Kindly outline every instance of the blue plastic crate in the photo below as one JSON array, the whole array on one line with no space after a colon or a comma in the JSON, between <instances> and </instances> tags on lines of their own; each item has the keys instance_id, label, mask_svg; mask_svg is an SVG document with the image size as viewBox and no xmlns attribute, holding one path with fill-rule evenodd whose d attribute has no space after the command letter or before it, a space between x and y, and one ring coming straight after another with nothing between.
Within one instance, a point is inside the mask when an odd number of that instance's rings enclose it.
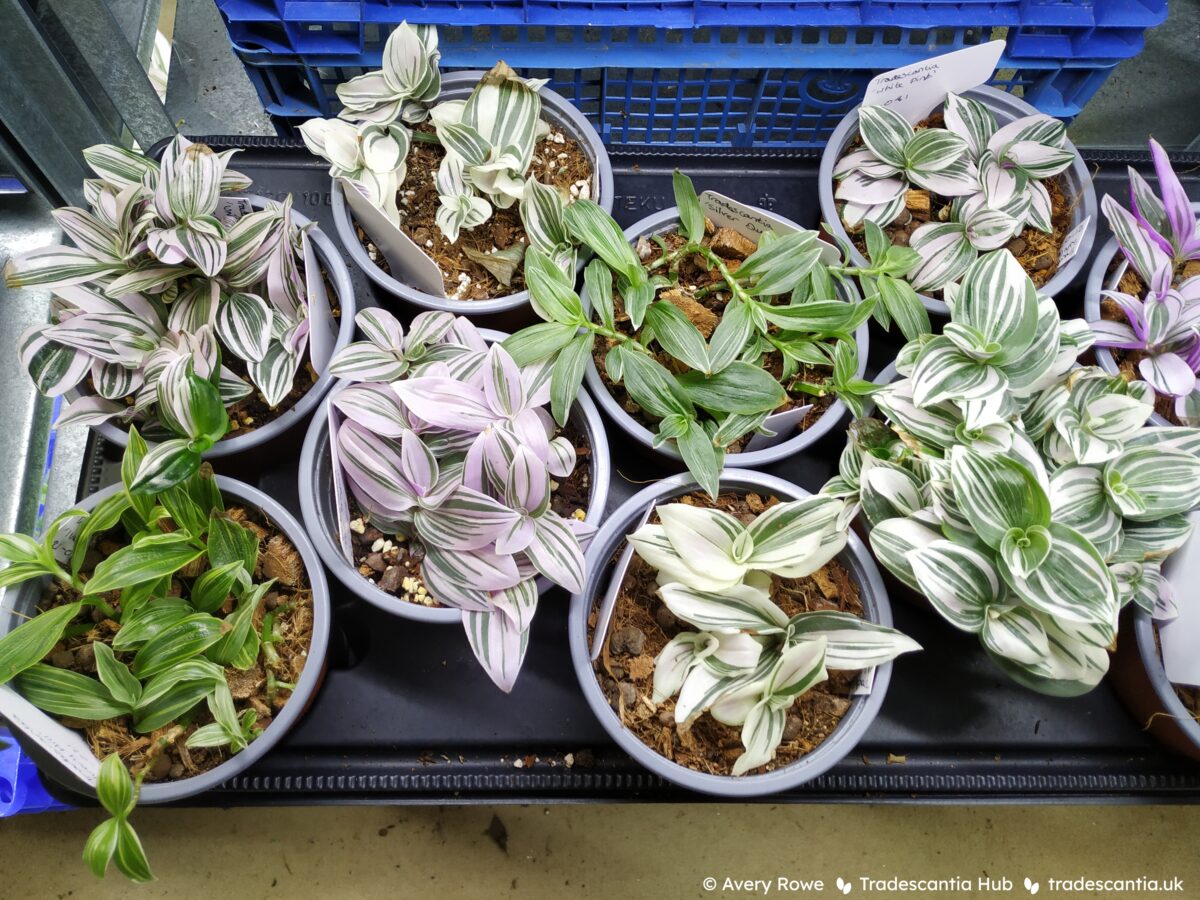
<instances>
[{"instance_id":1,"label":"blue plastic crate","mask_svg":"<svg viewBox=\"0 0 1200 900\"><path fill-rule=\"evenodd\" d=\"M393 26L401 21L463 26L530 25L565 27L690 28L694 26L751 26L774 27L830 26L928 29L946 27L1146 28L1163 21L1166 0L357 0L216 0L235 44L279 53L320 54L355 54L369 51L376 40L371 26Z\"/></svg>"},{"instance_id":2,"label":"blue plastic crate","mask_svg":"<svg viewBox=\"0 0 1200 900\"><path fill-rule=\"evenodd\" d=\"M669 68L652 68L644 58L637 64L587 68L538 66L539 58L526 62L523 53L501 53L526 76L548 78L551 88L572 102L593 124L606 144L613 146L659 143L707 147L821 147L843 115L858 103L870 78L894 64L863 68L837 68L783 65L752 67L722 61L709 65L697 62ZM325 59L313 64L242 52L247 70L281 135L296 135L296 128L309 117L335 115L338 109L336 85L373 67L374 62L353 66L336 65ZM992 84L1023 97L1047 113L1069 120L1075 116L1108 76L1116 62L1033 63L1003 59Z\"/></svg>"},{"instance_id":3,"label":"blue plastic crate","mask_svg":"<svg viewBox=\"0 0 1200 900\"><path fill-rule=\"evenodd\" d=\"M0 727L0 819L20 814L27 814L72 809L70 805L58 801L45 790L39 773L33 761L21 751L7 729Z\"/></svg>"}]
</instances>

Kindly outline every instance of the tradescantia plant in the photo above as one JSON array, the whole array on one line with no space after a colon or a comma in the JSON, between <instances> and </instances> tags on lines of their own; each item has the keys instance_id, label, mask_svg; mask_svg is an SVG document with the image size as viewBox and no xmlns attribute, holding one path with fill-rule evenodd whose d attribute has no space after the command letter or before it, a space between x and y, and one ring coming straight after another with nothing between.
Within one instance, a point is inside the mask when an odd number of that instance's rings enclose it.
<instances>
[{"instance_id":1,"label":"tradescantia plant","mask_svg":"<svg viewBox=\"0 0 1200 900\"><path fill-rule=\"evenodd\" d=\"M257 580L260 536L230 515L210 471L201 471L164 492L137 489L137 473L147 460L147 446L134 427L121 466L123 488L100 502L89 512L73 508L53 520L40 540L21 534L0 535L0 557L8 563L0 572L0 587L47 579L49 606L0 637L0 683L10 683L28 702L50 714L91 722L113 720L114 727L138 736L137 770L132 777L116 752L103 758L96 789L101 804L112 816L94 829L83 852L85 861L97 876L103 876L110 862L133 881L153 879L140 842L129 821L143 782L169 747L217 748L232 754L242 750L263 731L253 705L238 712L226 678L259 667L265 672L267 702L282 707L293 689L291 668L281 668L276 624L285 613L308 604L300 575L287 575L288 586L276 586L275 579ZM77 649L74 668L59 664L55 648L84 636L92 661L85 669ZM272 587L282 600L258 622L257 614ZM119 547L95 563L92 556L104 536Z\"/></svg>"},{"instance_id":2,"label":"tradescantia plant","mask_svg":"<svg viewBox=\"0 0 1200 900\"><path fill-rule=\"evenodd\" d=\"M1013 679L1043 693L1068 696L1090 691L1106 672L1120 607L1132 601L1148 609L1171 607L1170 585L1161 577L1161 561L1184 542L1190 530L1183 514L1200 503L1200 431L1144 427L1154 405L1150 385L1109 376L1097 368L1074 368L1075 356L1090 345L1093 336L1082 321L1061 322L1052 300L1039 299L1028 277L1008 251L996 251L972 263L957 290L950 291L951 321L942 336L909 343L896 360L900 378L872 395L889 424L863 420L854 427L837 476L823 491L859 507L872 527L871 545L880 561L901 581L918 591L955 627L978 635L988 655Z\"/></svg>"},{"instance_id":3,"label":"tradescantia plant","mask_svg":"<svg viewBox=\"0 0 1200 900\"><path fill-rule=\"evenodd\" d=\"M747 435L763 429L767 416L794 396L835 393L856 410L867 387L858 377L854 332L873 312L887 324L894 318L908 335L928 331L928 319L914 293L900 290L895 275L911 263L903 248L885 248L879 233L870 269L821 262L824 255L838 252L812 231L763 235L755 249L734 268L709 246L703 211L690 179L677 172L674 181L683 245L673 249L657 237L662 254L644 263L616 222L595 203L581 198L566 207L562 219L569 236L597 255L584 272L588 311L562 268L535 246L526 253L526 278L534 311L545 321L513 334L503 345L518 363L549 366L551 410L561 425L581 384L589 355L603 351L607 377L621 385L644 412L658 420L656 442L673 441L692 475L714 497L728 448ZM719 320L708 340L675 302L656 297L662 289L680 287L679 265L694 256L717 275L712 284L692 293L693 300L717 292L728 296ZM836 283L861 275L874 291L861 301L837 300ZM799 377L803 366L824 368L832 373L823 383L809 383ZM778 377L768 371L769 363L778 361Z\"/></svg>"},{"instance_id":4,"label":"tradescantia plant","mask_svg":"<svg viewBox=\"0 0 1200 900\"><path fill-rule=\"evenodd\" d=\"M506 209L526 198L529 170L537 141L546 136L550 127L540 118L542 79L522 79L502 60L483 76L467 99L436 102L441 87L437 30L429 26L411 27L405 21L392 32L385 46L382 67L338 86L337 93L344 107L337 120L313 119L301 125L301 134L311 151L331 162L330 175L348 179L397 226L402 217L395 198L407 175L407 156L413 139L439 143L445 151L434 181L440 201L436 224L450 242L457 242L461 230L475 228L490 218L494 209ZM529 222L529 209L522 202L521 211L532 244L550 253L555 246L552 222L540 228ZM431 120L435 132L411 131L406 125ZM565 203L555 190L541 186L555 195L559 209ZM569 263L574 264L574 248L570 248Z\"/></svg>"},{"instance_id":5,"label":"tradescantia plant","mask_svg":"<svg viewBox=\"0 0 1200 900\"><path fill-rule=\"evenodd\" d=\"M1197 373L1200 369L1200 276L1183 277L1183 268L1189 261L1200 260L1200 227L1189 200L1162 147L1151 138L1150 149L1163 197L1158 197L1135 169L1129 168L1131 212L1107 194L1101 206L1121 250L1144 289L1139 297L1119 290L1104 290L1101 295L1118 304L1127 321L1102 320L1092 323L1097 345L1137 354L1138 372L1160 395L1175 398L1175 415L1182 425L1200 425L1200 393L1197 389Z\"/></svg>"},{"instance_id":6,"label":"tradescantia plant","mask_svg":"<svg viewBox=\"0 0 1200 900\"><path fill-rule=\"evenodd\" d=\"M226 168L233 151L221 153L177 135L164 151L161 163L116 146L100 145L83 152L97 178L84 182L90 210L69 207L53 211L57 223L76 246L53 246L8 259L4 271L8 287L43 285L54 290L50 323L29 328L19 339L19 355L40 393L56 397L80 386L82 395L65 408L59 424L140 423L149 438L170 441L170 463L184 478L198 467L200 455L227 432L225 408L259 391L271 408L285 400L306 353L311 323L304 267L306 231L293 224L290 198L227 222L216 216L223 192L249 188L249 179ZM238 359L248 381L225 364Z\"/></svg>"},{"instance_id":7,"label":"tradescantia plant","mask_svg":"<svg viewBox=\"0 0 1200 900\"><path fill-rule=\"evenodd\" d=\"M748 524L723 511L675 502L656 506L659 524L646 524L628 537L637 554L657 571L658 594L672 614L697 630L680 632L663 649L655 661L653 701L656 705L677 694L675 722L686 728L706 711L720 723L740 728L745 751L734 764L731 774L739 776L770 762L782 742L786 714L800 696L827 678L827 669L854 671L879 665L920 646L900 632L840 611L803 612L789 618L770 597L771 579L809 577L844 548L848 535L843 524L844 501L824 495L772 506Z\"/></svg>"},{"instance_id":8,"label":"tradescantia plant","mask_svg":"<svg viewBox=\"0 0 1200 900\"><path fill-rule=\"evenodd\" d=\"M928 222L913 231L909 244L920 259L906 275L916 291L936 291L958 281L979 253L1001 248L1029 226L1048 233L1052 230L1050 194L1042 181L1068 169L1075 155L1065 147L1065 125L1046 115L1025 116L998 128L993 112L981 102L949 92L944 105L945 128L913 128L902 116L885 107L864 106L860 111L860 133L864 146L845 154L834 170L843 221L854 231L868 221L884 227L895 221L905 210L907 192L915 186L950 201L943 221Z\"/></svg>"},{"instance_id":9,"label":"tradescantia plant","mask_svg":"<svg viewBox=\"0 0 1200 900\"><path fill-rule=\"evenodd\" d=\"M432 311L416 315L408 331L389 313L375 309L360 313L356 321L369 340L350 345L336 356L330 368L350 384L331 400L344 419L337 431L336 459L354 497L375 527L421 545L420 577L431 596L444 605L460 609L468 638L481 665L501 690L511 690L522 664L538 599L537 575L574 592L582 588L584 546L595 530L591 524L558 515L551 507L551 478L566 478L576 466L575 448L567 438L554 435L554 423L544 408L550 396L549 366L518 366L499 344L489 347L468 319Z\"/></svg>"}]
</instances>

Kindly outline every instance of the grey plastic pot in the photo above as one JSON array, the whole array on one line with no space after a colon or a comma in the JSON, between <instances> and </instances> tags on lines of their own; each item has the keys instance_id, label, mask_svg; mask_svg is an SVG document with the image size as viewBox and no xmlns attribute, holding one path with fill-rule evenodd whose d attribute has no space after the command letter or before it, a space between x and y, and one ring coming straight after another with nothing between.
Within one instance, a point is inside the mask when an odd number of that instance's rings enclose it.
<instances>
[{"instance_id":1,"label":"grey plastic pot","mask_svg":"<svg viewBox=\"0 0 1200 900\"><path fill-rule=\"evenodd\" d=\"M663 480L638 492L610 515L588 549L584 590L571 598L568 626L572 662L587 702L605 730L624 751L656 775L688 789L719 796L745 798L789 790L820 776L853 750L879 712L891 678L891 662L876 668L870 695L852 697L850 708L835 729L815 750L796 761L769 773L736 777L697 772L663 757L625 729L602 691L591 664L588 620L597 598L604 592L612 568L608 563L648 506L700 489L688 474L681 474ZM891 609L880 573L864 544L851 532L846 548L836 558L858 583L866 620L891 627ZM810 493L787 481L758 472L726 468L719 477L721 490L768 491L784 499L801 499Z\"/></svg>"},{"instance_id":2,"label":"grey plastic pot","mask_svg":"<svg viewBox=\"0 0 1200 900\"><path fill-rule=\"evenodd\" d=\"M302 449L299 466L299 490L302 515L307 531L330 572L351 593L388 613L419 621L440 624L456 624L461 622L461 610L449 607L428 607L405 601L387 593L366 579L343 556L339 545L330 456L327 405L345 385L337 385L329 395L309 427ZM586 434L590 447L590 491L586 520L595 523L602 522L608 497L612 465L603 423L595 404L582 392L572 408L571 422ZM540 575L537 581L540 593L547 590L553 585ZM484 330L483 335L490 341L502 339L504 335Z\"/></svg>"},{"instance_id":3,"label":"grey plastic pot","mask_svg":"<svg viewBox=\"0 0 1200 900\"><path fill-rule=\"evenodd\" d=\"M1148 612L1132 604L1123 615L1109 677L1122 701L1141 727L1161 743L1178 753L1200 761L1200 724L1179 698L1167 676L1156 638L1157 626ZM1200 573L1200 531L1194 530L1187 542L1164 563L1163 571L1185 603L1193 599L1182 586L1194 584ZM1200 513L1193 512L1190 516L1194 526L1200 525Z\"/></svg>"},{"instance_id":4,"label":"grey plastic pot","mask_svg":"<svg viewBox=\"0 0 1200 900\"><path fill-rule=\"evenodd\" d=\"M844 418L847 409L840 400L835 400L813 426L780 443L760 450L731 454L726 458L727 465L742 468L760 468L791 457L803 451L834 430ZM644 447L671 459L682 461L681 455L673 442L667 441L655 446L653 433L624 409L607 389L593 358L589 354L584 373L584 381L589 391L605 413L617 426ZM678 209L674 207L656 212L624 230L624 234L634 244L639 237L663 234L678 227ZM855 339L859 353L858 377L862 377L866 367L869 345L869 323L864 323L856 330ZM857 300L859 295L854 285L848 282L840 287L845 300ZM591 306L585 287L582 297L586 309L590 310Z\"/></svg>"},{"instance_id":5,"label":"grey plastic pot","mask_svg":"<svg viewBox=\"0 0 1200 900\"><path fill-rule=\"evenodd\" d=\"M295 405L264 426L243 434L225 437L202 455L210 460L234 456L258 449L278 438L294 426L306 420L332 385L334 377L325 371ZM327 274L335 293L340 312L338 331L334 346L335 353L349 343L353 334L356 307L354 290L349 271L341 255L331 240L317 226L308 231L313 247ZM128 444L128 430L110 421L93 427L106 440L121 448ZM257 195L243 195L257 209L265 209L266 199ZM307 226L311 220L293 209L292 216L297 227ZM78 391L68 393L68 398L78 397Z\"/></svg>"},{"instance_id":6,"label":"grey plastic pot","mask_svg":"<svg viewBox=\"0 0 1200 900\"><path fill-rule=\"evenodd\" d=\"M488 300L455 300L430 294L409 285L386 273L370 259L355 232L355 223L339 183L334 180L331 194L333 213L339 239L352 260L372 282L389 294L420 309L445 311L472 316L492 315L509 312L528 305L529 295L527 290ZM543 119L575 140L587 156L593 168L592 197L606 212L611 212L614 200L613 172L606 148L592 125L571 103L549 89L543 88L541 94ZM481 71L463 71L443 75L439 101L466 99L485 73Z\"/></svg>"},{"instance_id":7,"label":"grey plastic pot","mask_svg":"<svg viewBox=\"0 0 1200 900\"><path fill-rule=\"evenodd\" d=\"M146 804L166 803L183 799L213 788L243 773L278 744L305 712L323 679L331 624L331 607L328 586L320 558L300 523L276 500L253 486L218 475L217 484L225 498L259 510L286 536L301 556L311 588L313 611L312 637L305 664L291 697L264 732L245 749L217 767L186 779L162 783L146 782L141 789L139 802ZM22 747L54 781L78 793L94 797L95 790L83 782L42 745L22 733ZM8 608L21 615L32 615L41 596L47 580L21 584ZM123 488L116 484L94 493L77 504L80 509L89 510ZM74 732L66 751L85 756L92 753L82 735ZM0 637L21 622L19 616L3 615L0 619ZM76 519L64 525L58 542L65 544L78 524ZM53 718L37 711L35 715L52 724ZM14 732L21 733L11 722Z\"/></svg>"},{"instance_id":8,"label":"grey plastic pot","mask_svg":"<svg viewBox=\"0 0 1200 900\"><path fill-rule=\"evenodd\" d=\"M1081 271L1090 253L1096 235L1098 203L1090 175L1078 151L1068 140L1064 145L1076 155L1072 166L1063 173L1069 201L1074 200L1072 211L1072 228L1087 218L1089 223L1076 253L1038 292L1054 298L1069 286ZM858 134L859 107L855 107L842 120L832 134L823 151L818 174L819 199L822 219L837 237L848 242L849 237L839 215L834 197L833 169L849 144ZM1037 108L1010 94L989 86L979 86L962 94L985 104L994 114L1000 127L1023 116L1038 114ZM949 316L949 310L944 301L923 295L919 295L927 311L932 315ZM867 266L867 259L855 247L851 255L856 266Z\"/></svg>"},{"instance_id":9,"label":"grey plastic pot","mask_svg":"<svg viewBox=\"0 0 1200 900\"><path fill-rule=\"evenodd\" d=\"M1084 314L1087 322L1098 322L1101 318L1101 291L1115 289L1130 264L1124 257L1116 238L1112 237L1097 254L1088 273L1084 298ZM1109 348L1095 347L1093 351L1098 365L1109 374L1116 375L1119 371L1115 358ZM1150 419L1151 424L1159 426L1170 426L1172 422L1155 412ZM1200 201L1192 204L1193 212L1200 214ZM1109 272L1114 260L1119 260L1118 264Z\"/></svg>"}]
</instances>

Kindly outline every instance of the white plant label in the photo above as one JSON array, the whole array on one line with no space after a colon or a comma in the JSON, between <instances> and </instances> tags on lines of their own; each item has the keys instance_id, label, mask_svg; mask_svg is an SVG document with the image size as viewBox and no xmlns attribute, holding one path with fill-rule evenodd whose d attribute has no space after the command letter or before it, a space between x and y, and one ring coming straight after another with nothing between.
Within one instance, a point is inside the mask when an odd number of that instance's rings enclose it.
<instances>
[{"instance_id":1,"label":"white plant label","mask_svg":"<svg viewBox=\"0 0 1200 900\"><path fill-rule=\"evenodd\" d=\"M1058 263L1059 267L1065 266L1078 252L1090 223L1090 216L1087 216L1070 230L1064 238L1060 250Z\"/></svg>"},{"instance_id":2,"label":"white plant label","mask_svg":"<svg viewBox=\"0 0 1200 900\"><path fill-rule=\"evenodd\" d=\"M897 112L914 125L923 119L942 102L948 92L960 93L983 84L992 76L1005 47L1005 41L998 40L970 47L907 65L876 76L869 82L862 101L864 105L885 106Z\"/></svg>"},{"instance_id":3,"label":"white plant label","mask_svg":"<svg viewBox=\"0 0 1200 900\"><path fill-rule=\"evenodd\" d=\"M857 682L851 693L852 696L865 696L870 695L872 691L876 668L872 667L861 671Z\"/></svg>"},{"instance_id":4,"label":"white plant label","mask_svg":"<svg viewBox=\"0 0 1200 900\"><path fill-rule=\"evenodd\" d=\"M0 689L0 717L7 721L12 727L34 741L83 782L94 787L99 779L100 763L79 733L60 724L19 695L11 685L2 685Z\"/></svg>"},{"instance_id":5,"label":"white plant label","mask_svg":"<svg viewBox=\"0 0 1200 900\"><path fill-rule=\"evenodd\" d=\"M349 524L349 509L345 483L339 458L338 434L339 430L339 415L332 402L326 404L329 441L330 462L332 474L335 515L337 522L339 549L347 562L354 565Z\"/></svg>"},{"instance_id":6,"label":"white plant label","mask_svg":"<svg viewBox=\"0 0 1200 900\"><path fill-rule=\"evenodd\" d=\"M216 211L216 217L224 226L229 227L239 220L243 216L253 211L252 203L246 197L221 196Z\"/></svg>"},{"instance_id":7,"label":"white plant label","mask_svg":"<svg viewBox=\"0 0 1200 900\"><path fill-rule=\"evenodd\" d=\"M1163 564L1163 574L1174 586L1178 616L1170 621L1157 623L1164 667L1168 680L1175 684L1200 686L1200 655L1196 651L1200 644L1200 605L1190 591L1190 587L1200 580L1200 514L1194 511L1188 517L1193 527L1193 533L1186 543Z\"/></svg>"},{"instance_id":8,"label":"white plant label","mask_svg":"<svg viewBox=\"0 0 1200 900\"><path fill-rule=\"evenodd\" d=\"M344 178L338 178L346 200L357 218L358 222L387 261L393 276L426 293L439 297L446 297L442 273L437 263L395 225L361 193L353 183Z\"/></svg>"},{"instance_id":9,"label":"white plant label","mask_svg":"<svg viewBox=\"0 0 1200 900\"><path fill-rule=\"evenodd\" d=\"M308 304L309 330L309 357L314 370L320 375L324 372L332 356L336 337L336 329L332 315L329 298L317 255L307 233L302 236L302 248Z\"/></svg>"},{"instance_id":10,"label":"white plant label","mask_svg":"<svg viewBox=\"0 0 1200 900\"><path fill-rule=\"evenodd\" d=\"M757 238L769 231L780 236L800 230L796 225L771 213L743 203L713 191L704 191L698 197L703 213L718 227L728 227L748 237ZM821 263L828 265L836 264L840 258L837 248L826 243L822 249Z\"/></svg>"}]
</instances>

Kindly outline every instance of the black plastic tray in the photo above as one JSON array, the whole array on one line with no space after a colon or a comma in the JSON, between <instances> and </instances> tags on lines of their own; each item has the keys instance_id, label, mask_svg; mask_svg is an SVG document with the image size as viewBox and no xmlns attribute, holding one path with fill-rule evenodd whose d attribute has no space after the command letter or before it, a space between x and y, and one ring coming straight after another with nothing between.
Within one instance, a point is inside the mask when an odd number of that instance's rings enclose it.
<instances>
[{"instance_id":1,"label":"black plastic tray","mask_svg":"<svg viewBox=\"0 0 1200 900\"><path fill-rule=\"evenodd\" d=\"M568 596L558 589L542 598L522 676L510 696L497 691L476 664L460 627L415 624L353 599L331 578L335 609L328 676L307 714L284 742L246 774L188 802L193 805L309 803L462 803L702 799L646 773L612 744L586 705L571 665L566 630ZM820 779L773 800L901 802L1200 802L1200 768L1169 755L1142 733L1106 683L1080 699L1043 698L1010 682L986 659L975 638L956 632L927 610L896 600L895 623L926 649L898 660L883 710L856 751ZM817 228L816 151L677 153L650 147L643 153L615 156L616 218L626 226L652 211L673 205L669 175L677 165L693 176L699 191L710 187ZM216 148L245 147L233 165L253 178L255 192L279 199L292 192L297 208L334 235L326 167L294 141L271 138L207 137ZM624 500L641 483L672 473L670 467L611 428L609 434L615 469L609 510ZM770 472L815 490L832 473L844 436L840 430L808 454L769 468ZM219 471L254 482L298 514L297 463L303 430L293 432L295 455L270 468L247 472L222 465ZM1098 192L1113 191L1125 202L1125 163L1146 167L1146 154L1084 153L1094 169ZM116 449L92 438L80 492L89 492L118 478ZM871 373L890 363L898 344L872 327ZM360 307L389 302L349 262ZM1079 314L1078 286L1059 300L1065 314ZM1193 154L1177 158L1181 171L1200 159ZM1200 180L1193 166L1189 186L1200 195Z\"/></svg>"}]
</instances>

